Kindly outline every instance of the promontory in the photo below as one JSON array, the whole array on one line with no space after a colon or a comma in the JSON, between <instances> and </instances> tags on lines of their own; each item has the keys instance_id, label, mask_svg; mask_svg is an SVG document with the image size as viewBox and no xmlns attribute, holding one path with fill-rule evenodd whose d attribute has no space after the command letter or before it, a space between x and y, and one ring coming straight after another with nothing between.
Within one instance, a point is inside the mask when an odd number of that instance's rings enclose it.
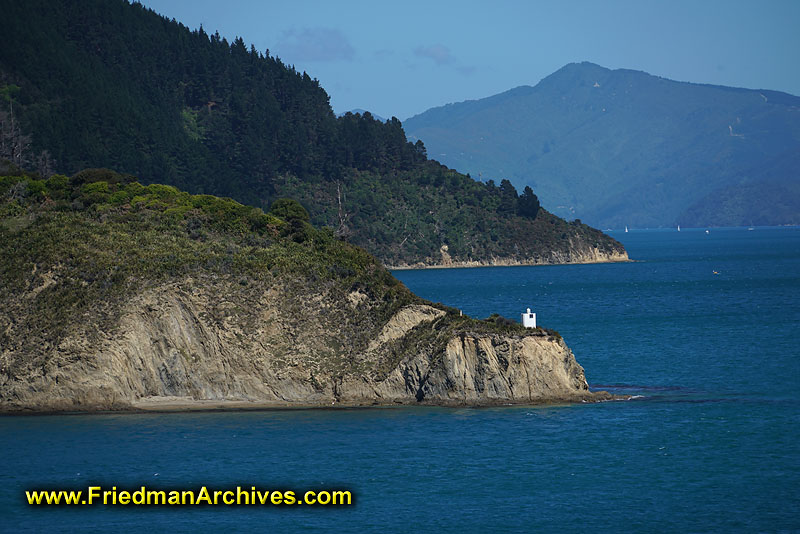
<instances>
[{"instance_id":1,"label":"promontory","mask_svg":"<svg viewBox=\"0 0 800 534\"><path fill-rule=\"evenodd\" d=\"M215 196L189 194L169 185L142 185L129 176L98 169L44 179L17 171L0 179L0 411L9 413L193 408L416 404L474 405L592 400L605 397L589 391L583 370L557 332L544 329L528 329L497 317L479 321L415 296L369 253L336 237L330 229L314 229L303 206L289 199L275 201L269 213Z\"/></svg>"}]
</instances>

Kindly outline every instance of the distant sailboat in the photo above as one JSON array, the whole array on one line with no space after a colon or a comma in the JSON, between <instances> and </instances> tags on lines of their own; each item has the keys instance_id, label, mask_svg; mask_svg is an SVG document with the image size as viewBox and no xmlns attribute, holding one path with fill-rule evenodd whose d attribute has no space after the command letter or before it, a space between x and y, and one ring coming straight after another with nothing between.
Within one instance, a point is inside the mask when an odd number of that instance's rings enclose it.
<instances>
[{"instance_id":1,"label":"distant sailboat","mask_svg":"<svg viewBox=\"0 0 800 534\"><path fill-rule=\"evenodd\" d=\"M680 226L678 223L677 227L677 231L679 232L681 231Z\"/></svg>"},{"instance_id":2,"label":"distant sailboat","mask_svg":"<svg viewBox=\"0 0 800 534\"><path fill-rule=\"evenodd\" d=\"M625 233L628 233L628 228L629 227L625 226Z\"/></svg>"}]
</instances>

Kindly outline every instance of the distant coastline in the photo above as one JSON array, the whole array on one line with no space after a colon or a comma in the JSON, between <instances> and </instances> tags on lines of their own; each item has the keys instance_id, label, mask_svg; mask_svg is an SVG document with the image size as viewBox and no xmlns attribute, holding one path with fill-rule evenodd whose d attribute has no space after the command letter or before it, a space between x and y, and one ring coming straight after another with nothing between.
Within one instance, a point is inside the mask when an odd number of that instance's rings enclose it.
<instances>
[{"instance_id":1,"label":"distant coastline","mask_svg":"<svg viewBox=\"0 0 800 534\"><path fill-rule=\"evenodd\" d=\"M440 269L451 268L470 268L493 267L532 266L565 265L597 264L602 263L625 263L635 261L630 259L626 253L604 254L600 254L590 257L585 257L574 260L561 261L543 260L523 261L519 260L495 258L488 261L483 260L467 261L454 261L428 264L420 262L413 264L387 265L386 268L393 271L398 270Z\"/></svg>"}]
</instances>

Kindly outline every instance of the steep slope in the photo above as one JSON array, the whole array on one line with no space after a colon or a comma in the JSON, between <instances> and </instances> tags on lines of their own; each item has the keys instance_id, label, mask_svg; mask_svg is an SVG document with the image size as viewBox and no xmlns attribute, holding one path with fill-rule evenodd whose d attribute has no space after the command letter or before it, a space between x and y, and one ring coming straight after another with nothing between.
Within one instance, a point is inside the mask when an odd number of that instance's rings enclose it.
<instances>
[{"instance_id":1,"label":"steep slope","mask_svg":"<svg viewBox=\"0 0 800 534\"><path fill-rule=\"evenodd\" d=\"M509 178L517 187L532 186L544 205L558 215L578 217L598 227L694 225L722 225L756 218L770 225L798 222L800 211L797 194L790 194L788 206L769 215L766 207L800 181L800 98L783 93L677 82L632 70L611 70L589 63L569 64L533 87L520 87L489 98L434 108L403 123L411 139L423 139L431 156L463 172L486 178ZM743 200L734 212L733 200L724 210L715 203L720 195Z\"/></svg>"},{"instance_id":2,"label":"steep slope","mask_svg":"<svg viewBox=\"0 0 800 534\"><path fill-rule=\"evenodd\" d=\"M266 210L278 197L298 198L309 211L315 224L331 226L339 234L393 265L440 263L442 246L448 247L450 257L458 261L538 262L542 258L580 258L585 250L596 249L609 258L625 253L620 243L586 227L576 233L563 222L536 221L533 211L521 217L516 208L517 192L484 185L427 159L423 143L408 143L399 120L377 121L369 113L334 116L327 94L318 81L245 44L241 37L231 42L201 29L192 31L137 4L118 0L90 0L76 4L68 0L0 1L4 22L4 44L0 49L0 156L39 169L44 176L54 171L70 174L86 167L107 167L193 192L228 196ZM10 137L28 140L26 151L11 149ZM24 131L14 135L7 130L13 113Z\"/></svg>"},{"instance_id":3,"label":"steep slope","mask_svg":"<svg viewBox=\"0 0 800 534\"><path fill-rule=\"evenodd\" d=\"M756 168L746 170L730 185L716 189L690 206L681 214L680 219L685 226L739 226L800 224L800 150L766 162Z\"/></svg>"},{"instance_id":4,"label":"steep slope","mask_svg":"<svg viewBox=\"0 0 800 534\"><path fill-rule=\"evenodd\" d=\"M68 179L58 174L45 181L22 175L0 177L0 376L0 412L120 409L242 407L404 403L469 404L590 400L606 397L589 392L583 371L557 333L544 329L528 330L501 320L478 321L416 297L366 252L309 225L305 211L295 202L283 201L270 213L208 195L193 196L166 185L141 186L130 177L103 170L90 170Z\"/></svg>"}]
</instances>

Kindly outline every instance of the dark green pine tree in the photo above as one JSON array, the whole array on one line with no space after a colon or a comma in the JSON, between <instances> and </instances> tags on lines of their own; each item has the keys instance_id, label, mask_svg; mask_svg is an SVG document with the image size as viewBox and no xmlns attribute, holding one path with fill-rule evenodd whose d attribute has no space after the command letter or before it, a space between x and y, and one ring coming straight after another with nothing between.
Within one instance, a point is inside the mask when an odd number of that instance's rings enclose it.
<instances>
[{"instance_id":1,"label":"dark green pine tree","mask_svg":"<svg viewBox=\"0 0 800 534\"><path fill-rule=\"evenodd\" d=\"M497 209L498 213L508 215L516 213L517 207L518 194L516 190L509 180L502 179L499 188L501 198L500 203Z\"/></svg>"},{"instance_id":2,"label":"dark green pine tree","mask_svg":"<svg viewBox=\"0 0 800 534\"><path fill-rule=\"evenodd\" d=\"M531 219L535 219L539 211L540 207L539 199L534 193L530 186L526 186L517 201L517 211L518 215Z\"/></svg>"}]
</instances>

